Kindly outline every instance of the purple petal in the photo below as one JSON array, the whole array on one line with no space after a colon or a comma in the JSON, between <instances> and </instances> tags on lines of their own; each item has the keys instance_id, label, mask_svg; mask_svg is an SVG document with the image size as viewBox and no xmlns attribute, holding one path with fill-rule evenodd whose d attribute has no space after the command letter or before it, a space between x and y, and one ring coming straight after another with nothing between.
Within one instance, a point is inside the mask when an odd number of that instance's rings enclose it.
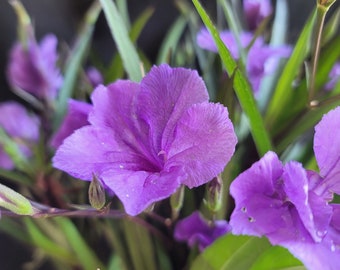
<instances>
[{"instance_id":1,"label":"purple petal","mask_svg":"<svg viewBox=\"0 0 340 270\"><path fill-rule=\"evenodd\" d=\"M150 132L150 128L140 119L139 114L136 109L137 95L141 92L140 87L137 83L120 80L105 87L101 85L96 88L92 95L93 110L89 113L89 122L93 125L105 129L111 130L113 135L111 140L115 140L116 144L125 149L124 151L134 152L145 159L149 165L143 169L146 170L151 171L161 167L160 159L157 155L160 150L155 150L149 141Z\"/></svg>"},{"instance_id":2,"label":"purple petal","mask_svg":"<svg viewBox=\"0 0 340 270\"><path fill-rule=\"evenodd\" d=\"M198 32L197 37L197 44L202 48L213 52L217 52L218 50L213 38L210 33L206 28L203 28ZM236 59L239 57L239 49L236 40L231 31L227 30L226 31L222 31L219 33L221 39L230 52L232 56ZM248 46L251 41L253 37L252 33L244 32L242 33L241 33L239 38L240 40L241 46L244 48ZM258 38L255 42L254 45L258 46L259 45L263 43L263 42L262 38Z\"/></svg>"},{"instance_id":3,"label":"purple petal","mask_svg":"<svg viewBox=\"0 0 340 270\"><path fill-rule=\"evenodd\" d=\"M283 167L277 156L274 152L268 152L257 162L253 164L251 168L240 174L232 183L230 187L230 192L235 200L235 208L231 216L230 223L234 234L245 234L257 236L262 236L276 231L283 227L288 215L286 208L282 207L282 194L276 190L283 172Z\"/></svg>"},{"instance_id":4,"label":"purple petal","mask_svg":"<svg viewBox=\"0 0 340 270\"><path fill-rule=\"evenodd\" d=\"M90 111L92 107L90 104L83 102L70 99L68 103L68 111L64 119L62 124L57 132L53 137L50 144L52 147L56 148L60 146L65 138L72 134L74 131L84 126L89 124L87 119Z\"/></svg>"},{"instance_id":5,"label":"purple petal","mask_svg":"<svg viewBox=\"0 0 340 270\"><path fill-rule=\"evenodd\" d=\"M202 251L208 246L212 244L216 239L229 232L231 229L230 225L224 220L220 220L210 223L202 217L198 211L195 211L189 216L184 219L179 221L176 225L174 233L174 236L177 241L187 241L189 246L192 247L195 245L199 246L200 251Z\"/></svg>"},{"instance_id":6,"label":"purple petal","mask_svg":"<svg viewBox=\"0 0 340 270\"><path fill-rule=\"evenodd\" d=\"M269 0L244 0L243 2L243 6L246 19L247 22L250 30L255 30L260 23L261 23L263 19L270 15L272 12L272 8L271 1Z\"/></svg>"},{"instance_id":7,"label":"purple petal","mask_svg":"<svg viewBox=\"0 0 340 270\"><path fill-rule=\"evenodd\" d=\"M232 124L228 116L228 112L226 108L219 104L215 104L207 103L196 104L191 107L182 117L178 122L175 131L175 138L172 144L169 146L169 152L167 154L168 160L165 166L175 166L173 165L183 166L188 176L183 183L191 188L201 185L209 181L223 170L225 165L233 155L237 141ZM166 153L168 149L164 149Z\"/></svg>"},{"instance_id":8,"label":"purple petal","mask_svg":"<svg viewBox=\"0 0 340 270\"><path fill-rule=\"evenodd\" d=\"M144 77L141 83L141 91L138 100L138 110L140 118L146 122L150 128L150 139L153 145L153 149L157 150L157 154L168 147L168 144L172 142L174 134L174 130L177 122L188 108L194 104L208 101L208 92L202 79L196 71L182 68L171 68L167 65L160 65L162 66L152 68L148 75Z\"/></svg>"},{"instance_id":9,"label":"purple petal","mask_svg":"<svg viewBox=\"0 0 340 270\"><path fill-rule=\"evenodd\" d=\"M116 194L123 204L126 212L130 215L136 215L140 213L153 203L168 197L175 192L180 185L180 182L187 176L181 170L180 168L173 167L168 171L154 172L126 170L124 168L120 169L108 169L100 176L106 185L108 187Z\"/></svg>"},{"instance_id":10,"label":"purple petal","mask_svg":"<svg viewBox=\"0 0 340 270\"><path fill-rule=\"evenodd\" d=\"M284 187L287 196L287 200L292 203L298 212L299 218L310 235L316 242L320 242L326 233L332 214L332 209L323 198L318 196L313 192L309 192L309 185L306 172L300 163L291 161L285 167L285 171L283 175Z\"/></svg>"},{"instance_id":11,"label":"purple petal","mask_svg":"<svg viewBox=\"0 0 340 270\"><path fill-rule=\"evenodd\" d=\"M70 136L65 139L62 145L58 148L53 160L54 167L65 171L77 178L85 180L91 180L94 172L99 177L104 171L116 169L119 170L123 169L132 170L142 170L148 166L147 161L142 157L134 152L131 151L127 145L119 144L114 140L114 134L112 130L99 128L91 126L86 126L77 130Z\"/></svg>"},{"instance_id":12,"label":"purple petal","mask_svg":"<svg viewBox=\"0 0 340 270\"><path fill-rule=\"evenodd\" d=\"M327 84L325 86L325 90L329 91L333 90L333 89L336 85L339 80L340 72L340 62L336 62L338 63L335 63L331 70L329 74L329 80Z\"/></svg>"},{"instance_id":13,"label":"purple petal","mask_svg":"<svg viewBox=\"0 0 340 270\"><path fill-rule=\"evenodd\" d=\"M102 84L104 80L102 75L97 68L93 67L89 67L86 71L86 74L89 81L93 87L97 87L98 85Z\"/></svg>"},{"instance_id":14,"label":"purple petal","mask_svg":"<svg viewBox=\"0 0 340 270\"><path fill-rule=\"evenodd\" d=\"M331 111L324 115L321 121L315 126L314 147L315 156L320 170L320 175L325 179L324 184L333 192L340 194L340 177L339 179L340 171L340 137L334 135L334 131L340 130L340 107L337 108Z\"/></svg>"},{"instance_id":15,"label":"purple petal","mask_svg":"<svg viewBox=\"0 0 340 270\"><path fill-rule=\"evenodd\" d=\"M25 108L21 104L14 102L5 102L0 104L0 127L4 129L9 136L16 138L23 139L29 141L34 142L38 141L39 137L39 119L35 115L29 114Z\"/></svg>"},{"instance_id":16,"label":"purple petal","mask_svg":"<svg viewBox=\"0 0 340 270\"><path fill-rule=\"evenodd\" d=\"M41 42L40 47L33 38L28 41L27 48L26 50L21 44L17 43L11 51L9 64L7 72L9 80L12 86L16 87L35 95L40 98L51 100L55 98L57 91L62 83L62 78L59 71L56 67L57 55L56 51L57 41L56 37L53 35L47 35Z\"/></svg>"}]
</instances>

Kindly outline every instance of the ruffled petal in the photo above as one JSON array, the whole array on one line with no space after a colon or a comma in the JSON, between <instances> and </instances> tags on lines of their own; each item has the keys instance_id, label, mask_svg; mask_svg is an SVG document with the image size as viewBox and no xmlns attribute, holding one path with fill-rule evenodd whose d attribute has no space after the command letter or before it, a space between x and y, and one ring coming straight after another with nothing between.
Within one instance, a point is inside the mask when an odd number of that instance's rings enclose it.
<instances>
[{"instance_id":1,"label":"ruffled petal","mask_svg":"<svg viewBox=\"0 0 340 270\"><path fill-rule=\"evenodd\" d=\"M98 128L90 126L86 126L75 131L72 135L65 139L62 145L58 148L53 160L53 166L67 172L74 177L86 180L91 180L94 173L99 176L105 171L115 169L121 169L140 170L148 166L144 158L133 152L126 146L118 144L115 140L111 130Z\"/></svg>"},{"instance_id":2,"label":"ruffled petal","mask_svg":"<svg viewBox=\"0 0 340 270\"><path fill-rule=\"evenodd\" d=\"M168 159L165 166L182 166L189 177L182 183L191 188L201 185L209 181L223 170L225 165L229 162L234 152L237 140L232 124L228 116L227 108L219 104L207 103L196 104L191 107L182 117L178 122L175 131L175 137L173 142L168 148L164 149Z\"/></svg>"},{"instance_id":3,"label":"ruffled petal","mask_svg":"<svg viewBox=\"0 0 340 270\"><path fill-rule=\"evenodd\" d=\"M292 203L298 212L299 218L310 235L316 242L320 242L326 233L332 213L332 209L327 202L313 192L309 192L309 186L306 172L300 163L291 161L285 165L285 171L283 175L284 187L287 196L287 200Z\"/></svg>"},{"instance_id":4,"label":"ruffled petal","mask_svg":"<svg viewBox=\"0 0 340 270\"><path fill-rule=\"evenodd\" d=\"M257 236L262 236L274 232L286 226L286 224L291 224L291 218L287 208L282 206L282 195L276 186L280 184L280 180L283 172L283 166L277 156L274 152L267 152L259 161L255 163L247 170L239 175L232 183L230 187L230 192L235 200L235 208L231 216L230 223L234 234L245 234Z\"/></svg>"},{"instance_id":5,"label":"ruffled petal","mask_svg":"<svg viewBox=\"0 0 340 270\"><path fill-rule=\"evenodd\" d=\"M173 132L177 122L185 111L194 104L208 101L208 93L202 78L198 75L197 71L181 68L172 68L165 64L158 67L153 67L149 73L145 76L141 82L141 91L138 97L138 116L147 123L150 129L150 137L153 147L157 153L167 148L168 144L172 142L173 138Z\"/></svg>"},{"instance_id":6,"label":"ruffled petal","mask_svg":"<svg viewBox=\"0 0 340 270\"><path fill-rule=\"evenodd\" d=\"M331 191L340 194L340 137L333 132L340 130L340 107L338 107L324 115L321 121L315 126L314 147L315 156L319 167L321 176L325 179L325 183Z\"/></svg>"},{"instance_id":7,"label":"ruffled petal","mask_svg":"<svg viewBox=\"0 0 340 270\"><path fill-rule=\"evenodd\" d=\"M102 173L100 177L106 185L108 187L116 194L123 204L126 212L130 215L134 216L139 214L153 203L168 197L175 192L180 185L180 183L185 177L185 173L181 171L181 168L172 167L169 171L163 171L159 173L155 173L143 171L131 171L123 169L119 170L107 170Z\"/></svg>"},{"instance_id":8,"label":"ruffled petal","mask_svg":"<svg viewBox=\"0 0 340 270\"><path fill-rule=\"evenodd\" d=\"M149 161L150 165L144 169L149 171L153 171L157 168L161 168L157 154L149 143L149 129L148 127L139 116L136 110L136 98L140 91L140 86L136 83L128 81L120 80L111 84L106 87L102 85L98 86L94 91L91 97L93 105L93 109L89 115L89 122L93 125L105 129L111 130L113 140L123 148L129 149L129 152L134 152Z\"/></svg>"}]
</instances>

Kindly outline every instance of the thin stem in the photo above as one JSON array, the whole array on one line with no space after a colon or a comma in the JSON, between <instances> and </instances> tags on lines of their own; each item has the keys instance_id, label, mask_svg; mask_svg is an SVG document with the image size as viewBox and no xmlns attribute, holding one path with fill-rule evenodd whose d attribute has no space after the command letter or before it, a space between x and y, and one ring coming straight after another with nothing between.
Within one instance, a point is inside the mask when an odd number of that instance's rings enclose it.
<instances>
[{"instance_id":1,"label":"thin stem","mask_svg":"<svg viewBox=\"0 0 340 270\"><path fill-rule=\"evenodd\" d=\"M325 19L327 12L328 9L323 6L318 4L317 7L317 16L315 28L316 32L316 37L314 37L313 52L314 52L312 60L312 72L309 79L309 98L310 102L313 98L315 93L315 80L320 52L322 35Z\"/></svg>"}]
</instances>

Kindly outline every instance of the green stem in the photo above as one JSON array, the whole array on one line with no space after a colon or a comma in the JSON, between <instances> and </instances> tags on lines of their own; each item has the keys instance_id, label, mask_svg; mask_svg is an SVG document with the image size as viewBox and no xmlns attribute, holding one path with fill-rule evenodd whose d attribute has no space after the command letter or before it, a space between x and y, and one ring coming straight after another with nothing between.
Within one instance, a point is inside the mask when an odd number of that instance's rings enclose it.
<instances>
[{"instance_id":1,"label":"green stem","mask_svg":"<svg viewBox=\"0 0 340 270\"><path fill-rule=\"evenodd\" d=\"M322 35L325 19L328 10L329 9L319 4L317 5L316 18L316 23L315 27L316 37L314 37L313 51L312 66L312 72L309 79L309 101L312 101L314 97L315 93L315 80L316 76L317 68L320 52Z\"/></svg>"}]
</instances>

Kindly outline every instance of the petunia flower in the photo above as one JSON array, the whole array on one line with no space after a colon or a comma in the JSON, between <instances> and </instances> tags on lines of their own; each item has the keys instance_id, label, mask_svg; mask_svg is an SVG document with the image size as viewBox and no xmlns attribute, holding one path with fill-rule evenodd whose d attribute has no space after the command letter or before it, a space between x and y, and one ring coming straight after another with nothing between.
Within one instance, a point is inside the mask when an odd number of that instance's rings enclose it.
<instances>
[{"instance_id":1,"label":"petunia flower","mask_svg":"<svg viewBox=\"0 0 340 270\"><path fill-rule=\"evenodd\" d=\"M116 194L123 204L127 213L131 215L137 215L153 203L168 197L175 192L180 185L185 185L191 188L204 184L221 172L233 154L237 140L226 108L220 104L213 104L208 101L208 93L203 81L195 71L182 68L172 68L165 64L154 68L138 83L125 80L119 80L107 86L98 86L91 96L93 107L90 112L88 120L90 125L77 130L62 143L53 159L54 166L69 173L73 176L90 182L94 174L110 189Z\"/></svg>"},{"instance_id":2,"label":"petunia flower","mask_svg":"<svg viewBox=\"0 0 340 270\"><path fill-rule=\"evenodd\" d=\"M325 115L315 128L314 147L315 156L320 169L320 173L305 170L300 163L292 161L283 166L275 153L269 152L259 161L254 163L252 167L241 174L231 184L230 191L235 200L235 209L231 216L230 222L233 233L267 237L273 245L280 245L286 247L290 252L304 263L308 269L339 269L340 265L339 259L340 255L340 204L330 204L333 198L333 193L340 194L340 139L334 135L334 131L340 130L340 106Z\"/></svg>"},{"instance_id":3,"label":"petunia flower","mask_svg":"<svg viewBox=\"0 0 340 270\"><path fill-rule=\"evenodd\" d=\"M255 93L259 90L261 81L264 76L272 74L277 68L280 59L288 57L291 52L291 47L287 45L283 46L273 47L264 43L263 37L258 37L248 52L246 63L246 69L249 80ZM225 45L229 50L232 56L237 60L239 57L239 48L235 38L230 30L220 31L220 36ZM208 31L209 30L202 28L197 35L197 43L202 48L213 52L217 52L217 47L211 35ZM240 45L244 48L248 47L253 38L253 34L249 32L242 32L239 37L240 41Z\"/></svg>"},{"instance_id":4,"label":"petunia flower","mask_svg":"<svg viewBox=\"0 0 340 270\"><path fill-rule=\"evenodd\" d=\"M16 142L22 154L26 157L29 157L33 154L30 147L32 143L36 143L39 139L39 127L40 125L38 117L32 114L29 114L25 108L18 103L10 101L12 102L4 102L0 104L0 128L4 130L8 136ZM3 147L0 142L0 166L1 168L9 170L15 167L14 163L9 155L5 151Z\"/></svg>"},{"instance_id":5,"label":"petunia flower","mask_svg":"<svg viewBox=\"0 0 340 270\"><path fill-rule=\"evenodd\" d=\"M58 131L54 135L51 140L50 145L54 148L58 148L62 144L63 140L72 134L76 130L86 125L89 125L88 119L88 115L92 107L93 106L85 102L70 99L68 103L68 108L67 113Z\"/></svg>"},{"instance_id":6,"label":"petunia flower","mask_svg":"<svg viewBox=\"0 0 340 270\"><path fill-rule=\"evenodd\" d=\"M197 210L189 216L181 220L176 224L174 232L174 236L177 241L183 241L187 242L190 247L198 246L199 250L202 252L206 247L210 245L218 238L228 233L231 229L231 228L227 221L223 220L209 221L202 217L202 216Z\"/></svg>"},{"instance_id":7,"label":"petunia flower","mask_svg":"<svg viewBox=\"0 0 340 270\"><path fill-rule=\"evenodd\" d=\"M271 15L272 11L272 7L271 2L270 0L244 0L243 3L243 8L245 16L246 21L250 30L255 30L263 20L264 19L270 15Z\"/></svg>"},{"instance_id":8,"label":"petunia flower","mask_svg":"<svg viewBox=\"0 0 340 270\"><path fill-rule=\"evenodd\" d=\"M33 36L27 40L27 47L25 47L19 43L15 44L10 53L10 57L7 70L7 76L12 87L25 91L41 99L48 100L46 101L53 100L56 96L58 91L61 86L63 79L58 68L56 67L57 55L56 49L57 45L57 39L54 35L50 34L44 37L38 45Z\"/></svg>"}]
</instances>

